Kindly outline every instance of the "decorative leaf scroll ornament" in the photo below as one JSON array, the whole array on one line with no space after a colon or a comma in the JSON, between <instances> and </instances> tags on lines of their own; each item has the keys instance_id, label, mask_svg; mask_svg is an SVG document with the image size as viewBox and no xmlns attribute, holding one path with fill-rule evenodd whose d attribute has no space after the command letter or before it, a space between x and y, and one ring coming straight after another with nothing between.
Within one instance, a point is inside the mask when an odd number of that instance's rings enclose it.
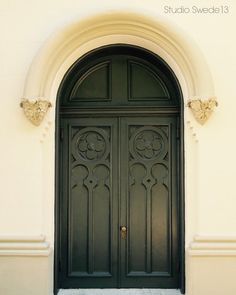
<instances>
[{"instance_id":1,"label":"decorative leaf scroll ornament","mask_svg":"<svg viewBox=\"0 0 236 295\"><path fill-rule=\"evenodd\" d=\"M36 126L39 126L43 120L47 112L48 108L52 106L50 102L46 100L43 100L39 99L35 101L32 101L25 99L20 103L20 105L23 109L25 115L30 122Z\"/></svg>"},{"instance_id":2,"label":"decorative leaf scroll ornament","mask_svg":"<svg viewBox=\"0 0 236 295\"><path fill-rule=\"evenodd\" d=\"M193 114L198 123L199 123L202 125L207 121L213 112L214 108L219 105L215 98L211 98L207 100L196 99L190 100L187 105L192 111Z\"/></svg>"}]
</instances>

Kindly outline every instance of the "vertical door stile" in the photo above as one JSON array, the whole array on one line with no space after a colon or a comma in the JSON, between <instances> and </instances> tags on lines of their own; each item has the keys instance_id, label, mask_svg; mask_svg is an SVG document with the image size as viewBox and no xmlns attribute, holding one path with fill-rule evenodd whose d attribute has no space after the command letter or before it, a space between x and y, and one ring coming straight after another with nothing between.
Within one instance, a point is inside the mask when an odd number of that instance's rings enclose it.
<instances>
[{"instance_id":1,"label":"vertical door stile","mask_svg":"<svg viewBox=\"0 0 236 295\"><path fill-rule=\"evenodd\" d=\"M93 187L91 186L89 186L88 191L89 191L88 202L88 273L91 274L93 273L94 269L94 257L93 244L94 246L93 239L93 230L94 226L93 213Z\"/></svg>"},{"instance_id":2,"label":"vertical door stile","mask_svg":"<svg viewBox=\"0 0 236 295\"><path fill-rule=\"evenodd\" d=\"M121 266L121 246L122 248L121 242L122 242L120 238L120 225L122 221L121 220L121 182L122 184L121 177L121 154L122 150L121 131L121 119L119 116L117 119L117 131L118 139L117 137L118 152L117 150L118 163L117 168L118 166L118 179L121 181L118 181L117 185L117 189L118 209L118 222L117 226L118 234L117 240L118 238L118 249L117 247L118 254L117 252L118 258L118 266L117 273L118 271L117 287L120 288L121 284L121 275L122 271Z\"/></svg>"},{"instance_id":3,"label":"vertical door stile","mask_svg":"<svg viewBox=\"0 0 236 295\"><path fill-rule=\"evenodd\" d=\"M119 232L120 254L119 252L120 260L120 270L119 287L121 287L124 274L129 268L128 261L127 257L129 256L129 234L126 239L122 239L121 234L121 226L127 226L129 232L128 209L127 202L128 200L126 195L127 193L127 172L124 168L124 162L128 165L127 160L127 131L124 122L125 118L120 118L120 116L118 120L119 122L119 151L119 163L120 175L119 188L120 194L119 198L120 204L120 217Z\"/></svg>"},{"instance_id":4,"label":"vertical door stile","mask_svg":"<svg viewBox=\"0 0 236 295\"><path fill-rule=\"evenodd\" d=\"M151 241L152 239L151 234L152 228L152 224L151 201L151 186L147 186L146 189L146 271L147 273L151 273L151 250L152 252L151 245Z\"/></svg>"}]
</instances>

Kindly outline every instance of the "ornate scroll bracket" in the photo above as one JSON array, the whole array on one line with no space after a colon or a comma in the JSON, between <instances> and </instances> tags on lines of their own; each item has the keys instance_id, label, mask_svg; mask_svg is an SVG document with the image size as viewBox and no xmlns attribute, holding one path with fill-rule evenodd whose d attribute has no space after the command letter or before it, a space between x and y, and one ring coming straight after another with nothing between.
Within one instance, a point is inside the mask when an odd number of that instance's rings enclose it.
<instances>
[{"instance_id":1,"label":"ornate scroll bracket","mask_svg":"<svg viewBox=\"0 0 236 295\"><path fill-rule=\"evenodd\" d=\"M30 122L36 126L39 126L43 120L47 112L48 108L52 106L51 102L47 101L48 100L39 99L31 101L27 99L23 99L23 100L20 104L21 107L23 108L24 112L25 115Z\"/></svg>"},{"instance_id":2,"label":"ornate scroll bracket","mask_svg":"<svg viewBox=\"0 0 236 295\"><path fill-rule=\"evenodd\" d=\"M197 99L193 99L188 101L187 105L191 110L197 122L201 124L202 125L207 121L213 112L214 109L217 105L218 107L218 101L217 103L216 98L213 97L206 100Z\"/></svg>"}]
</instances>

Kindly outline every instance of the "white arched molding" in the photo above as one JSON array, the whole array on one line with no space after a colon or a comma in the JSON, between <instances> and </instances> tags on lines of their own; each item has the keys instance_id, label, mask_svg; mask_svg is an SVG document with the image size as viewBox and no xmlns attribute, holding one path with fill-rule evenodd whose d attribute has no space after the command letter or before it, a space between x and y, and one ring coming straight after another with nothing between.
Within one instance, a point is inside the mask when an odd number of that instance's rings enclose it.
<instances>
[{"instance_id":1,"label":"white arched molding","mask_svg":"<svg viewBox=\"0 0 236 295\"><path fill-rule=\"evenodd\" d=\"M42 129L42 155L43 169L42 174L43 196L43 226L42 230L53 246L54 228L54 202L55 196L54 192L55 162L55 111L58 88L66 72L76 60L91 50L106 45L120 43L136 45L147 49L157 54L165 60L173 70L179 81L183 93L185 136L184 142L185 146L185 187L186 197L185 201L186 219L186 244L192 240L197 227L197 214L198 162L198 147L196 134L201 127L196 122L187 106L188 99L197 98L206 98L214 96L214 90L211 75L206 63L200 51L191 39L178 29L161 18L157 19L136 13L121 12L111 13L105 14L78 21L71 24L60 30L50 38L39 52L32 64L26 80L23 98L31 100L39 98L49 100L52 105L45 119L39 128ZM45 141L46 133L49 133Z\"/></svg>"},{"instance_id":2,"label":"white arched molding","mask_svg":"<svg viewBox=\"0 0 236 295\"><path fill-rule=\"evenodd\" d=\"M183 92L185 111L185 122L197 142L196 133L199 126L195 123L192 115L187 108L187 100L195 98L206 98L214 96L214 89L210 72L202 54L194 42L174 25L166 22L163 18L156 19L135 13L121 12L114 13L110 12L72 23L53 35L40 50L33 62L28 73L25 85L23 97L25 99L34 100L39 98L49 100L53 106L50 110L42 127L43 131L43 138L54 123L57 92L63 77L71 65L80 57L91 50L104 45L119 43L131 44L143 47L161 56L169 65L175 73L180 83Z\"/></svg>"}]
</instances>

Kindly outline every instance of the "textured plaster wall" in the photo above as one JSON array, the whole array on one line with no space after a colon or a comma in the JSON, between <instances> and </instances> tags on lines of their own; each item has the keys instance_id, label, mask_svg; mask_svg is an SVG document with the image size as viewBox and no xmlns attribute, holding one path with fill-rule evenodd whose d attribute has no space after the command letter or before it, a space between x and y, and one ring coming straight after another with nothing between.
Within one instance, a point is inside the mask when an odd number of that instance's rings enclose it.
<instances>
[{"instance_id":1,"label":"textured plaster wall","mask_svg":"<svg viewBox=\"0 0 236 295\"><path fill-rule=\"evenodd\" d=\"M127 11L140 13L158 20L161 17L180 29L184 38L190 38L195 42L205 58L212 75L219 106L206 124L191 131L186 121L186 179L186 247L198 234L204 238L195 238L186 256L187 260L186 267L187 295L235 294L236 286L233 279L235 275L236 235L236 188L235 184L236 148L235 126L236 92L235 84L236 70L236 41L235 37L236 17L236 0L147 0L133 1L115 0L33 0L0 0L0 87L1 91L0 124L0 293L6 295L27 294L52 295L53 276L53 263L51 259L49 246L53 247L54 183L53 185L54 166L46 163L53 163L54 151L53 143L55 131L50 127L43 143L39 143L43 133L42 127L35 127L28 122L19 106L24 90L25 81L30 65L42 46L54 34L71 23L96 14L114 11ZM219 14L165 13L165 6L176 8L182 6L191 9L194 4L199 7L226 6L230 9L228 14ZM45 234L49 244L44 241L44 237L30 237ZM193 132L197 132L198 144L194 140ZM36 239L36 246L32 246L31 239Z\"/></svg>"},{"instance_id":2,"label":"textured plaster wall","mask_svg":"<svg viewBox=\"0 0 236 295\"><path fill-rule=\"evenodd\" d=\"M0 58L1 117L0 132L1 143L0 188L0 234L6 235L47 233L52 236L53 228L52 221L47 219L52 213L53 205L51 200L43 198L45 191L51 190L51 184L47 187L42 187L42 147L39 141L42 130L33 126L25 119L19 106L23 91L26 74L33 59L42 45L52 34L72 21L101 12L120 10L135 11L156 17L160 15L179 27L196 42L206 59L212 74L219 106L207 124L198 130L199 141L197 144L198 154L199 184L196 205L197 222L196 231L192 234L236 235L236 192L234 168L236 164L235 114L236 102L236 90L235 86L236 68L236 43L233 29L236 24L236 4L234 0L210 1L163 1L148 0L144 1L90 0L86 1L78 0L65 1L47 0L36 1L26 0L0 0L0 29L1 35ZM164 5L175 7L181 6L190 7L195 4L200 7L205 6L229 5L229 14L208 14L204 15L182 14L165 14ZM43 149L49 148L46 137ZM196 169L190 162L187 169ZM186 216L191 224L191 214ZM54 154L49 150L49 155Z\"/></svg>"}]
</instances>

